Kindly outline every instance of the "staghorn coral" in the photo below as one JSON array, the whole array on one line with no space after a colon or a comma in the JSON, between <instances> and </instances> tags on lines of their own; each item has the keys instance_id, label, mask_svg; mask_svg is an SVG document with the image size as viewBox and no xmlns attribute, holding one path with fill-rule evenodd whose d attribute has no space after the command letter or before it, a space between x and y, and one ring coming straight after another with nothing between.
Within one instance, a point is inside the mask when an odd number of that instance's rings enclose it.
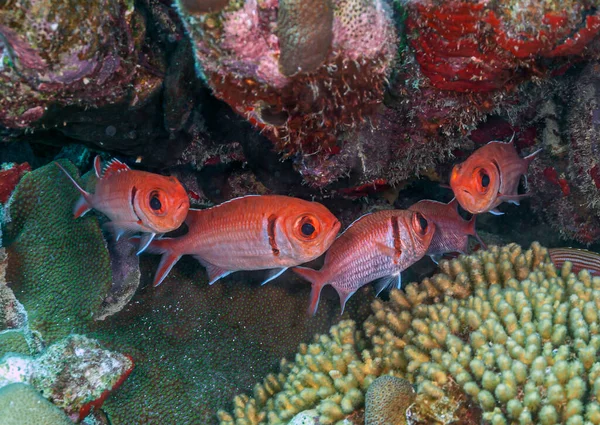
<instances>
[{"instance_id":1,"label":"staghorn coral","mask_svg":"<svg viewBox=\"0 0 600 425\"><path fill-rule=\"evenodd\" d=\"M600 63L591 61L575 79L566 80L557 90L553 98L549 98L536 120L544 130L542 134L542 144L544 151L541 162L533 168L531 179L535 197L534 210L544 217L563 239L574 239L581 243L589 245L600 240L600 159L600 90ZM563 106L565 97L569 101Z\"/></svg>"},{"instance_id":2,"label":"staghorn coral","mask_svg":"<svg viewBox=\"0 0 600 425\"><path fill-rule=\"evenodd\" d=\"M415 392L410 382L404 379L388 375L377 378L370 386L367 391L365 399L365 425L385 425L389 424L402 425L406 425L406 412L415 399Z\"/></svg>"},{"instance_id":3,"label":"staghorn coral","mask_svg":"<svg viewBox=\"0 0 600 425\"><path fill-rule=\"evenodd\" d=\"M370 365L365 380L391 373L415 383L418 395L416 402L409 410L415 424L481 423L508 424L600 423L600 406L596 389L600 386L600 365L595 357L600 345L600 318L596 310L600 301L600 278L593 278L586 270L573 275L569 262L558 272L550 261L546 249L535 242L527 252L514 244L440 262L441 273L417 283L408 284L405 292L392 290L389 301L374 300L373 313L362 326L369 341L354 340L345 352L350 351L354 372ZM351 412L342 409L341 398L329 397L333 404L310 392L310 381L319 382L320 387L331 388L330 378L324 372L332 368L331 354L324 349L331 340L328 336L317 336L316 340L325 343L302 346L294 364L284 364L281 374L269 377L255 389L254 398L239 396L235 399L233 416L220 412L221 424L264 424L279 423L287 418L288 410L317 408L328 424L340 421ZM350 384L361 394L366 390L363 380L345 378L339 383ZM341 328L355 333L353 322L343 322L332 330L334 336L338 336Z\"/></svg>"},{"instance_id":4,"label":"staghorn coral","mask_svg":"<svg viewBox=\"0 0 600 425\"><path fill-rule=\"evenodd\" d=\"M8 256L6 278L17 299L27 309L29 328L33 331L41 333L46 343L51 343L73 332L83 331L92 321L112 283L109 255L96 218L92 214L76 220L73 217L73 206L80 195L53 163L28 173L19 182L9 202L7 212L9 219L4 225L3 234ZM61 160L61 164L73 175L76 171L70 162Z\"/></svg>"},{"instance_id":5,"label":"staghorn coral","mask_svg":"<svg viewBox=\"0 0 600 425\"><path fill-rule=\"evenodd\" d=\"M396 36L391 10L385 0L260 1L254 0L242 2L232 0L218 12L206 14L193 14L188 2L179 2L179 9L194 42L197 63L204 77L217 97L224 100L239 114L245 117L273 142L279 150L289 154L299 152L306 161L313 155L327 156L336 151L337 136L342 132L354 128L374 113L383 99L384 86L391 71L396 49ZM299 162L298 169L314 185L324 185L342 175L346 170L327 169L328 175L319 175L311 172Z\"/></svg>"}]
</instances>

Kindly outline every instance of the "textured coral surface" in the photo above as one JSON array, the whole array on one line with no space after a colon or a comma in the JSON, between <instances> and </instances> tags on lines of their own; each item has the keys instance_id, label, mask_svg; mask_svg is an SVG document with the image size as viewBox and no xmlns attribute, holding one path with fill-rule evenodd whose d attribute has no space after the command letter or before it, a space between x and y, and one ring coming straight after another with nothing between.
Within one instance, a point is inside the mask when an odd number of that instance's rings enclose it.
<instances>
[{"instance_id":1,"label":"textured coral surface","mask_svg":"<svg viewBox=\"0 0 600 425\"><path fill-rule=\"evenodd\" d=\"M7 214L10 218L4 227L4 242L7 246L8 260L7 279L18 300L23 304L29 315L29 325L32 330L41 332L45 341L50 343L73 332L82 332L92 320L112 282L108 251L96 217L92 213L76 220L73 216L73 206L80 194L53 163L24 175L16 188L9 205ZM60 163L73 175L77 174L75 167L66 160Z\"/></svg>"},{"instance_id":2,"label":"textured coral surface","mask_svg":"<svg viewBox=\"0 0 600 425\"><path fill-rule=\"evenodd\" d=\"M376 376L391 373L407 379L417 386L417 402L408 409L418 423L445 424L448 417L465 424L479 423L482 416L486 423L576 424L581 423L600 424L600 407L596 391L600 381L600 365L596 357L600 342L600 321L597 311L600 277L592 278L588 271L572 274L570 263L557 272L544 248L535 242L527 252L514 244L439 263L442 272L418 283L410 283L404 291L392 290L388 303L377 299L372 305L373 313L365 322L363 327L368 340L362 339L353 322L343 322L331 329L330 335L316 336L314 344L301 346L293 364L283 364L280 375L271 375L255 388L254 397L238 396L234 401L234 415L220 412L221 424L283 424L291 413L317 407L323 424L339 423L362 405L364 393Z\"/></svg>"}]
</instances>

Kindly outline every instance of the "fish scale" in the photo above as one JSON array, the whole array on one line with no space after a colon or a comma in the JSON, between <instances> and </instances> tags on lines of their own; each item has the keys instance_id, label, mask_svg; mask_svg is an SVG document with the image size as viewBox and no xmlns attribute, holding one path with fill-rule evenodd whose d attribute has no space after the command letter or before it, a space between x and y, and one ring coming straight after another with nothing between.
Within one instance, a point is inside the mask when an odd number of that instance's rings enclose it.
<instances>
[{"instance_id":1,"label":"fish scale","mask_svg":"<svg viewBox=\"0 0 600 425\"><path fill-rule=\"evenodd\" d=\"M312 283L310 312L316 313L321 291L324 285L332 285L339 294L342 312L346 302L359 288L372 281L381 278L398 276L401 272L420 259L426 253L435 231L435 224L423 213L400 210L388 210L365 215L350 225L343 234L338 237L326 254L324 265L319 271L301 267L297 267L292 270ZM420 225L419 214L427 224L423 231L415 227ZM392 220L396 220L398 234L396 234ZM396 239L400 242L400 253L396 246Z\"/></svg>"}]
</instances>

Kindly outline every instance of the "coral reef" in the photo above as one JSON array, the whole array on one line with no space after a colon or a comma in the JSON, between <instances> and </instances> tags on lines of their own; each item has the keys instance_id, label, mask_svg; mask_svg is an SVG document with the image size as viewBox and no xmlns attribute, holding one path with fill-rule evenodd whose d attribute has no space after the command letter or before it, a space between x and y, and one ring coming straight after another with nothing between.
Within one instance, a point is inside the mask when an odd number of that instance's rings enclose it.
<instances>
[{"instance_id":1,"label":"coral reef","mask_svg":"<svg viewBox=\"0 0 600 425\"><path fill-rule=\"evenodd\" d=\"M385 84L391 72L396 50L396 34L389 5L384 0L264 1L252 1L243 2L231 1L216 13L198 14L188 1L179 2L179 10L193 39L197 62L205 79L217 97L224 100L274 142L278 149L289 154L300 152L305 160L315 154L326 156L337 151L337 136L342 132L354 128L375 112L383 97ZM327 183L343 174L344 170L334 176L306 175L307 180L316 184ZM304 169L301 163L298 167L302 174Z\"/></svg>"},{"instance_id":2,"label":"coral reef","mask_svg":"<svg viewBox=\"0 0 600 425\"><path fill-rule=\"evenodd\" d=\"M589 245L600 240L600 159L600 84L600 63L592 62L586 66L577 78L568 80L558 87L553 97L548 99L536 119L542 129L542 145L544 149L541 162L532 169L531 178L535 200L534 209L565 239L574 239L581 243Z\"/></svg>"},{"instance_id":3,"label":"coral reef","mask_svg":"<svg viewBox=\"0 0 600 425\"><path fill-rule=\"evenodd\" d=\"M51 343L73 332L82 332L92 320L112 284L110 258L97 220L92 214L75 220L73 216L73 206L80 195L67 180L61 177L61 172L53 163L28 173L21 179L12 196L7 209L8 219L4 225L3 233L4 243L7 247L8 260L6 278L17 299L27 310L30 330L41 333L46 343ZM70 173L75 174L75 168L67 161L60 162Z\"/></svg>"},{"instance_id":4,"label":"coral reef","mask_svg":"<svg viewBox=\"0 0 600 425\"><path fill-rule=\"evenodd\" d=\"M37 391L29 385L19 383L16 383L0 388L0 412L2 412L2 425L72 425L73 423L64 412L47 400Z\"/></svg>"},{"instance_id":5,"label":"coral reef","mask_svg":"<svg viewBox=\"0 0 600 425\"><path fill-rule=\"evenodd\" d=\"M384 425L388 424L407 425L406 412L415 399L416 394L410 382L404 379L388 375L377 378L369 387L365 397L365 425Z\"/></svg>"},{"instance_id":6,"label":"coral reef","mask_svg":"<svg viewBox=\"0 0 600 425\"><path fill-rule=\"evenodd\" d=\"M47 399L62 409L74 420L81 420L89 414L92 408L98 409L111 392L117 388L126 379L133 368L133 362L129 357L103 349L98 342L81 335L73 335L53 344L42 354L35 358L7 354L0 360L0 385L15 382L25 383L34 387Z\"/></svg>"},{"instance_id":7,"label":"coral reef","mask_svg":"<svg viewBox=\"0 0 600 425\"><path fill-rule=\"evenodd\" d=\"M281 358L292 355L299 343L329 328L340 316L334 305L322 309L315 318L307 319L306 312L310 289L308 285L292 275L286 275L289 283L259 286L262 276L258 273L236 273L216 285L208 286L203 268L194 260L183 258L170 273L165 283L157 288L150 286L157 263L151 256L142 256L141 260L142 282L131 302L119 313L95 324L88 335L97 339L112 350L130 354L137 366L120 388L101 407L113 424L216 424L215 412L226 407L234 394L251 389L255 382L275 367ZM366 318L369 308L367 303L350 300L348 307L354 316Z\"/></svg>"},{"instance_id":8,"label":"coral reef","mask_svg":"<svg viewBox=\"0 0 600 425\"><path fill-rule=\"evenodd\" d=\"M133 3L117 0L97 0L90 3L83 10L75 0L64 3L46 2L42 0L29 0L24 2L4 2L0 8L0 50L2 61L0 68L0 122L5 126L14 128L27 127L41 118L52 105L76 105L96 107L121 101L131 94L131 85L136 85L137 102L142 102L162 81L144 68L136 67L145 31L144 18L133 10Z\"/></svg>"},{"instance_id":9,"label":"coral reef","mask_svg":"<svg viewBox=\"0 0 600 425\"><path fill-rule=\"evenodd\" d=\"M596 306L599 299L600 277L593 278L586 270L574 275L569 262L558 272L550 260L546 249L535 242L527 252L514 244L440 262L441 273L407 286L405 292L392 290L389 301L374 300L373 313L363 324L366 340L362 339L353 322L342 322L331 329L331 336L317 336L313 345L301 345L294 363L283 363L281 374L269 376L255 388L254 397L237 396L234 401L234 414L220 413L221 424L283 424L294 412L315 408L319 411L321 423L339 423L354 410L362 406L363 394L376 376L391 373L415 383L418 395L415 403L408 411L417 413L415 423L444 424L451 415L464 424L489 423L526 423L555 424L600 423L600 407L595 390L600 381L600 364L596 360L596 353L600 347L600 322Z\"/></svg>"}]
</instances>

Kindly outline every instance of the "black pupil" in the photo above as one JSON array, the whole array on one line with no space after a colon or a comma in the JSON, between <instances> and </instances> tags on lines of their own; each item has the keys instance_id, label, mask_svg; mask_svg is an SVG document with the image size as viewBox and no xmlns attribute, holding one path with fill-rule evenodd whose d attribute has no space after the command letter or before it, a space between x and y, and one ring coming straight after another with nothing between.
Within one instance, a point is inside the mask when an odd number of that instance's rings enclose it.
<instances>
[{"instance_id":1,"label":"black pupil","mask_svg":"<svg viewBox=\"0 0 600 425\"><path fill-rule=\"evenodd\" d=\"M426 219L421 215L420 214L418 215L419 223L423 232L425 232L427 229L428 223Z\"/></svg>"},{"instance_id":2,"label":"black pupil","mask_svg":"<svg viewBox=\"0 0 600 425\"><path fill-rule=\"evenodd\" d=\"M310 236L314 233L315 229L313 225L310 223L304 223L301 228L302 233L306 236Z\"/></svg>"},{"instance_id":3,"label":"black pupil","mask_svg":"<svg viewBox=\"0 0 600 425\"><path fill-rule=\"evenodd\" d=\"M489 175L485 174L483 174L481 180L482 187L487 187L489 185L490 181Z\"/></svg>"},{"instance_id":4,"label":"black pupil","mask_svg":"<svg viewBox=\"0 0 600 425\"><path fill-rule=\"evenodd\" d=\"M154 210L160 210L162 206L160 201L157 196L153 196L150 201L150 207Z\"/></svg>"}]
</instances>

